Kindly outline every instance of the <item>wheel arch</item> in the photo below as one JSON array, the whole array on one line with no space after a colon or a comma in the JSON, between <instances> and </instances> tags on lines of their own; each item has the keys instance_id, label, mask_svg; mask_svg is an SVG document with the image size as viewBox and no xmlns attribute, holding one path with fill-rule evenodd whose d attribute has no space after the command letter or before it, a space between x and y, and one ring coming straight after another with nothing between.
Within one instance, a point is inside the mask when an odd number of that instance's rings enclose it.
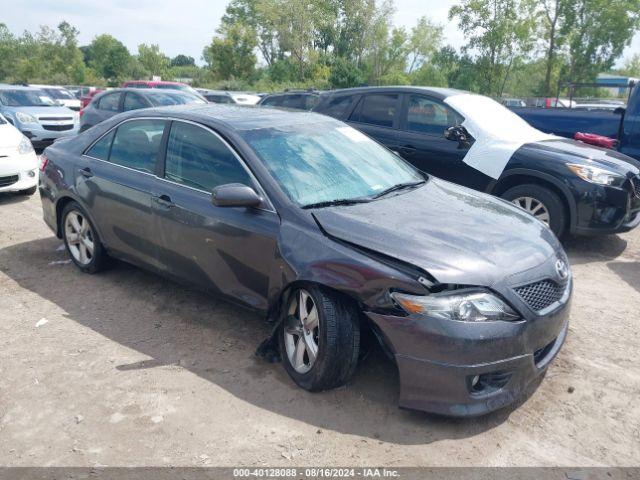
<instances>
[{"instance_id":1,"label":"wheel arch","mask_svg":"<svg viewBox=\"0 0 640 480\"><path fill-rule=\"evenodd\" d=\"M62 226L62 213L64 209L69 203L74 202L80 206L89 218L101 241L104 245L104 239L99 226L94 219L89 210L83 202L73 195L66 194L58 198L55 205L56 219L56 236L61 239L63 235Z\"/></svg>"},{"instance_id":2,"label":"wheel arch","mask_svg":"<svg viewBox=\"0 0 640 480\"><path fill-rule=\"evenodd\" d=\"M512 187L529 183L545 187L558 195L563 204L565 211L568 216L568 226L570 231L574 231L576 223L577 213L577 208L575 200L567 186L551 175L533 170L523 169L514 169L507 172L498 180L491 183L486 190L486 192L499 197Z\"/></svg>"}]
</instances>

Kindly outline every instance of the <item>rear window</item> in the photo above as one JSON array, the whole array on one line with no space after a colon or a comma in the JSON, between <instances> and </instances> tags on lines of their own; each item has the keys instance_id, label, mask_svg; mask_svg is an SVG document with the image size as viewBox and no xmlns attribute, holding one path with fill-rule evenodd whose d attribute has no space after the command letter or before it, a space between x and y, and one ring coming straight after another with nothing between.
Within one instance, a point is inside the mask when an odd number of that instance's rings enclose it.
<instances>
[{"instance_id":1,"label":"rear window","mask_svg":"<svg viewBox=\"0 0 640 480\"><path fill-rule=\"evenodd\" d=\"M149 101L155 106L183 105L184 104L203 104L207 103L199 97L186 92L180 92L176 91L172 92L167 91L165 92L155 91L153 94L148 96Z\"/></svg>"}]
</instances>

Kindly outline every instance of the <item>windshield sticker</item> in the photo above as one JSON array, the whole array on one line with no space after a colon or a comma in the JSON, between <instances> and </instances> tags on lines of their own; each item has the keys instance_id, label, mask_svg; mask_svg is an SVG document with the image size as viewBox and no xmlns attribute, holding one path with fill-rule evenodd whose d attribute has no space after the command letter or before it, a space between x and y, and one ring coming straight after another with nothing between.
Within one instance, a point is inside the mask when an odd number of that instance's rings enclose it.
<instances>
[{"instance_id":1,"label":"windshield sticker","mask_svg":"<svg viewBox=\"0 0 640 480\"><path fill-rule=\"evenodd\" d=\"M351 127L340 127L336 128L336 132L337 131L356 143L360 143L370 141L368 137L359 131Z\"/></svg>"}]
</instances>

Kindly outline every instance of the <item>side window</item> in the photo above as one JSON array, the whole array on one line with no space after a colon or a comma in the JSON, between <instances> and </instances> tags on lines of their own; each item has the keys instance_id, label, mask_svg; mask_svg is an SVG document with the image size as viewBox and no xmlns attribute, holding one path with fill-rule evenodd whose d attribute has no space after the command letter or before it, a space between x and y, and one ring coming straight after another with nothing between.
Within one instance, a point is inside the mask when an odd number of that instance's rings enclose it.
<instances>
[{"instance_id":1,"label":"side window","mask_svg":"<svg viewBox=\"0 0 640 480\"><path fill-rule=\"evenodd\" d=\"M396 113L398 98L398 94L369 94L364 97L359 108L359 113L355 111L352 120L358 122L386 127L392 127Z\"/></svg>"},{"instance_id":2,"label":"side window","mask_svg":"<svg viewBox=\"0 0 640 480\"><path fill-rule=\"evenodd\" d=\"M124 98L123 109L125 111L134 110L149 107L143 98L136 94L130 93L126 93Z\"/></svg>"},{"instance_id":3,"label":"side window","mask_svg":"<svg viewBox=\"0 0 640 480\"><path fill-rule=\"evenodd\" d=\"M266 106L277 106L281 105L283 98L282 96L272 96L274 97L269 97L264 100L261 105Z\"/></svg>"},{"instance_id":4,"label":"side window","mask_svg":"<svg viewBox=\"0 0 640 480\"><path fill-rule=\"evenodd\" d=\"M109 157L109 153L114 135L114 129L93 145L90 149L86 151L86 155L95 158L107 161Z\"/></svg>"},{"instance_id":5,"label":"side window","mask_svg":"<svg viewBox=\"0 0 640 480\"><path fill-rule=\"evenodd\" d=\"M120 95L118 92L113 94L108 94L100 98L98 104L98 109L103 110L117 112L119 107Z\"/></svg>"},{"instance_id":6,"label":"side window","mask_svg":"<svg viewBox=\"0 0 640 480\"><path fill-rule=\"evenodd\" d=\"M342 119L346 114L349 110L354 100L355 96L348 95L334 98L328 101L326 105L322 108L323 109L319 112L335 118Z\"/></svg>"},{"instance_id":7,"label":"side window","mask_svg":"<svg viewBox=\"0 0 640 480\"><path fill-rule=\"evenodd\" d=\"M460 125L464 120L459 114L443 103L437 101L420 95L410 95L407 109L406 130L414 132L438 134L441 135L448 127Z\"/></svg>"},{"instance_id":8,"label":"side window","mask_svg":"<svg viewBox=\"0 0 640 480\"><path fill-rule=\"evenodd\" d=\"M306 110L312 110L319 102L319 96L317 95L307 95L306 98L306 105L305 103Z\"/></svg>"},{"instance_id":9,"label":"side window","mask_svg":"<svg viewBox=\"0 0 640 480\"><path fill-rule=\"evenodd\" d=\"M231 151L217 136L203 128L194 125L178 122L173 122L168 140L165 167L165 178L174 182L209 192L218 186L230 183L239 183L247 185L253 185L250 176L243 166Z\"/></svg>"},{"instance_id":10,"label":"side window","mask_svg":"<svg viewBox=\"0 0 640 480\"><path fill-rule=\"evenodd\" d=\"M153 173L155 170L156 159L160 146L163 132L165 124L165 120L136 120L125 122L118 126L115 135L110 154L109 162L144 172Z\"/></svg>"},{"instance_id":11,"label":"side window","mask_svg":"<svg viewBox=\"0 0 640 480\"><path fill-rule=\"evenodd\" d=\"M288 95L284 97L282 103L282 107L294 109L302 109L303 107L304 98L302 95L297 94L293 95Z\"/></svg>"}]
</instances>

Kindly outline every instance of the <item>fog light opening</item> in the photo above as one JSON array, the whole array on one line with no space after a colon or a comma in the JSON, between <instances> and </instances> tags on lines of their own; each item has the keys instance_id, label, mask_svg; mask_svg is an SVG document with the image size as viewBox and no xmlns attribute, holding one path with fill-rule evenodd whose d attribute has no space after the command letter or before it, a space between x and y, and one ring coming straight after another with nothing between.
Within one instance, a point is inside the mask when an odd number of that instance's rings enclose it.
<instances>
[{"instance_id":1,"label":"fog light opening","mask_svg":"<svg viewBox=\"0 0 640 480\"><path fill-rule=\"evenodd\" d=\"M472 395L483 394L487 394L502 389L508 382L512 375L512 372L497 371L499 372L486 373L468 377L469 390Z\"/></svg>"}]
</instances>

